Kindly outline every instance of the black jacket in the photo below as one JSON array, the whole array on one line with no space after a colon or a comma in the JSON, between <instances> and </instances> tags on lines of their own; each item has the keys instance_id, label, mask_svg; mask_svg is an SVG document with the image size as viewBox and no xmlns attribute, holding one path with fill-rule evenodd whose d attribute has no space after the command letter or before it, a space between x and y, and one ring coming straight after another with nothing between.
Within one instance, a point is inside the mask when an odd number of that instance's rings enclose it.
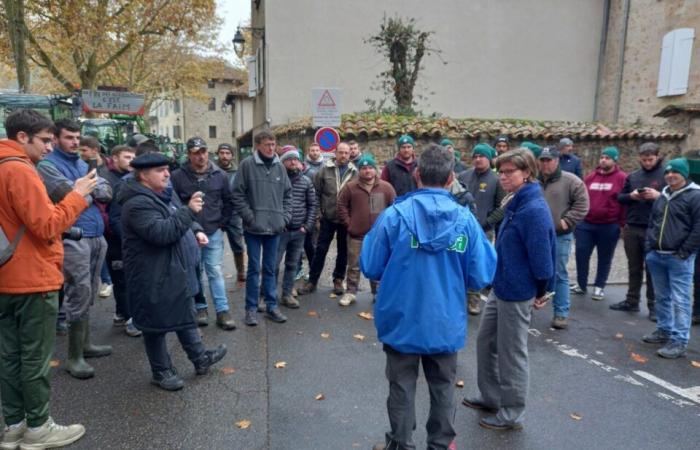
<instances>
[{"instance_id":1,"label":"black jacket","mask_svg":"<svg viewBox=\"0 0 700 450\"><path fill-rule=\"evenodd\" d=\"M123 258L127 287L129 310L137 328L145 332L164 332L196 328L193 296L198 289L195 267L198 257L198 250L193 230L199 228L195 221L195 215L187 206L182 206L176 196L158 195L133 179L129 179L121 187L118 200L122 206Z\"/></svg>"},{"instance_id":2,"label":"black jacket","mask_svg":"<svg viewBox=\"0 0 700 450\"><path fill-rule=\"evenodd\" d=\"M410 166L410 170L395 158L387 162L380 178L390 183L395 190L397 197L402 196L417 189L417 185L413 175L417 165L417 159L414 159Z\"/></svg>"},{"instance_id":3,"label":"black jacket","mask_svg":"<svg viewBox=\"0 0 700 450\"><path fill-rule=\"evenodd\" d=\"M622 204L627 205L626 220L626 224L639 227L647 227L649 222L649 218L651 214L654 201L644 200L635 201L629 196L633 191L639 188L649 187L661 192L666 185L664 178L664 163L663 158L660 158L656 165L650 171L642 168L632 172L628 175L622 190L618 195L617 199Z\"/></svg>"},{"instance_id":4,"label":"black jacket","mask_svg":"<svg viewBox=\"0 0 700 450\"><path fill-rule=\"evenodd\" d=\"M288 230L295 231L304 226L306 230L313 230L315 225L317 214L318 205L316 193L312 181L305 175L301 173L290 179L292 187L292 212L291 219L287 226Z\"/></svg>"},{"instance_id":5,"label":"black jacket","mask_svg":"<svg viewBox=\"0 0 700 450\"><path fill-rule=\"evenodd\" d=\"M646 251L654 250L665 252L671 252L684 259L700 250L700 187L690 181L685 187L672 193L668 187L664 188L661 196L654 202L646 237Z\"/></svg>"},{"instance_id":6,"label":"black jacket","mask_svg":"<svg viewBox=\"0 0 700 450\"><path fill-rule=\"evenodd\" d=\"M207 171L203 174L196 174L189 163L184 164L181 169L174 171L171 178L173 187L183 204L187 204L194 193L200 191L205 194L203 210L197 216L196 220L200 223L206 234L210 235L228 224L233 211L233 206L229 180L227 174L214 164L209 161Z\"/></svg>"}]
</instances>

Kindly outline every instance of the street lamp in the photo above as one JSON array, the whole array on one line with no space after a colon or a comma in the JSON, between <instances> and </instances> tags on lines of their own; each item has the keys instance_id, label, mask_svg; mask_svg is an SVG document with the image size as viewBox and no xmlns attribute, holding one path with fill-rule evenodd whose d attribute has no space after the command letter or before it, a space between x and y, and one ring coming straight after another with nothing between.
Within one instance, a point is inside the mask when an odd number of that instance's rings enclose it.
<instances>
[{"instance_id":1,"label":"street lamp","mask_svg":"<svg viewBox=\"0 0 700 450\"><path fill-rule=\"evenodd\" d=\"M244 53L246 41L239 25L232 41L234 46L234 50L236 54L239 58L242 58ZM261 38L264 46L265 40L265 35L264 28L250 27L244 27L243 30L251 32L252 36L257 38Z\"/></svg>"}]
</instances>

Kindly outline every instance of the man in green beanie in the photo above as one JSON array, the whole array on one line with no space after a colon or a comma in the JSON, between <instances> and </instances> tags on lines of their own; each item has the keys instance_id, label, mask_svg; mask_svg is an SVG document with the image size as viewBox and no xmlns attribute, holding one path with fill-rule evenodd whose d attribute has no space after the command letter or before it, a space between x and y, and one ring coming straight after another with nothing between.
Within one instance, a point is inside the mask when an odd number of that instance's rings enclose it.
<instances>
[{"instance_id":1,"label":"man in green beanie","mask_svg":"<svg viewBox=\"0 0 700 450\"><path fill-rule=\"evenodd\" d=\"M491 241L492 241L495 228L502 219L504 214L500 206L505 193L499 182L497 174L491 170L491 162L496 152L489 144L481 143L473 147L472 160L472 167L458 175L458 180L465 185L474 198L476 205L476 217L480 225ZM478 315L481 311L480 303L481 295L479 291L469 291L468 312L472 315Z\"/></svg>"},{"instance_id":2,"label":"man in green beanie","mask_svg":"<svg viewBox=\"0 0 700 450\"><path fill-rule=\"evenodd\" d=\"M450 139L445 138L440 141L440 145L448 150L455 158L455 162L454 173L458 174L468 169L461 161L461 153L456 150L454 144Z\"/></svg>"},{"instance_id":3,"label":"man in green beanie","mask_svg":"<svg viewBox=\"0 0 700 450\"><path fill-rule=\"evenodd\" d=\"M381 179L392 185L396 192L397 196L401 196L418 189L413 174L417 165L417 159L415 153L415 140L409 135L402 135L397 139L398 151L396 157L392 160L387 162L381 173Z\"/></svg>"},{"instance_id":4,"label":"man in green beanie","mask_svg":"<svg viewBox=\"0 0 700 450\"><path fill-rule=\"evenodd\" d=\"M652 277L656 298L657 330L641 338L644 342L654 344L666 344L656 352L661 357L672 359L686 356L691 320L691 309L690 300L695 258L700 247L700 187L689 180L689 166L686 158L677 158L668 162L665 168L665 180L667 184L661 195L654 203L649 223L646 244L646 262Z\"/></svg>"},{"instance_id":5,"label":"man in green beanie","mask_svg":"<svg viewBox=\"0 0 700 450\"><path fill-rule=\"evenodd\" d=\"M536 159L538 159L540 154L542 151L542 147L532 142L529 141L525 141L521 143L521 147L525 148L531 151Z\"/></svg>"}]
</instances>

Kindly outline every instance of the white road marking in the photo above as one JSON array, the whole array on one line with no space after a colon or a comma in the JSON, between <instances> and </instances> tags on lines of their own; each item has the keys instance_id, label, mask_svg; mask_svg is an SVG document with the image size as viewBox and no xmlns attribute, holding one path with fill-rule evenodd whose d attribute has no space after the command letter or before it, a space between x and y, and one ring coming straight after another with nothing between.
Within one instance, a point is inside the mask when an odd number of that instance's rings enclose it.
<instances>
[{"instance_id":1,"label":"white road marking","mask_svg":"<svg viewBox=\"0 0 700 450\"><path fill-rule=\"evenodd\" d=\"M645 386L645 385L637 380L633 377L629 375L615 375L615 379L626 382L633 385L638 386Z\"/></svg>"},{"instance_id":2,"label":"white road marking","mask_svg":"<svg viewBox=\"0 0 700 450\"><path fill-rule=\"evenodd\" d=\"M700 405L700 386L693 387L685 389L674 385L647 372L638 369L634 374L660 386L680 396L690 400Z\"/></svg>"}]
</instances>

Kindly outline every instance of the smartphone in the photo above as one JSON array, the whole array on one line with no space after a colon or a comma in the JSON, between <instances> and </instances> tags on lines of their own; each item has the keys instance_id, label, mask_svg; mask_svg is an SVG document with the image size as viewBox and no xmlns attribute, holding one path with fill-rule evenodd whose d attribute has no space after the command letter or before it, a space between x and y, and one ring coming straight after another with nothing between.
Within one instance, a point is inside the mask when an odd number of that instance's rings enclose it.
<instances>
[{"instance_id":1,"label":"smartphone","mask_svg":"<svg viewBox=\"0 0 700 450\"><path fill-rule=\"evenodd\" d=\"M553 291L546 293L543 297L544 302L548 302L548 301L552 300L555 295L555 292Z\"/></svg>"},{"instance_id":2,"label":"smartphone","mask_svg":"<svg viewBox=\"0 0 700 450\"><path fill-rule=\"evenodd\" d=\"M89 160L88 161L88 172L93 171L91 170L97 169L98 165L98 163L97 159L91 159Z\"/></svg>"},{"instance_id":3,"label":"smartphone","mask_svg":"<svg viewBox=\"0 0 700 450\"><path fill-rule=\"evenodd\" d=\"M641 194L642 193L647 189L645 188L639 188L635 190L637 191L637 192Z\"/></svg>"}]
</instances>

